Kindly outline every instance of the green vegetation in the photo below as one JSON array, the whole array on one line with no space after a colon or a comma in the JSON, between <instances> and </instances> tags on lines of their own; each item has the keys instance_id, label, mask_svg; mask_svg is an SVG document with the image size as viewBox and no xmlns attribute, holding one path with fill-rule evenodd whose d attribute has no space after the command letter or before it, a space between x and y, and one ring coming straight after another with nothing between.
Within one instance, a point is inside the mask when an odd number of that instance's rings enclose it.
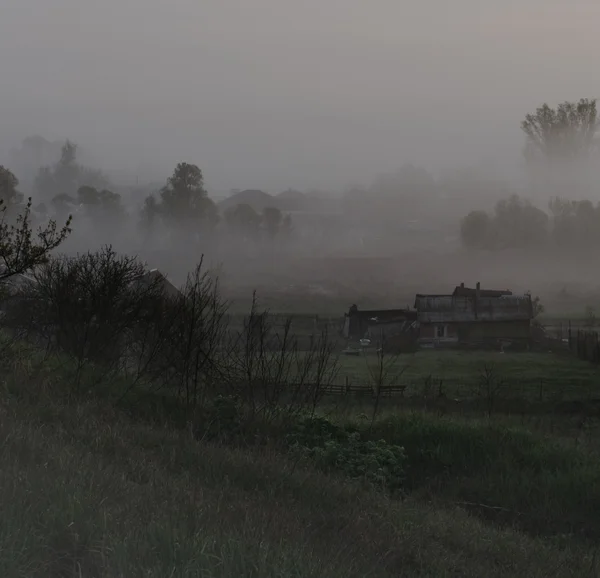
<instances>
[{"instance_id":1,"label":"green vegetation","mask_svg":"<svg viewBox=\"0 0 600 578\"><path fill-rule=\"evenodd\" d=\"M202 272L202 260L179 293L167 294L163 281L135 258L117 255L110 247L74 257L50 255L71 233L67 211L76 204L101 229L128 218L119 194L108 191L106 177L77 163L75 146L67 142L56 165L40 171L35 186L67 221L60 231L52 219L34 243L29 210L13 174L0 166L0 193L3 219L0 228L1 281L27 271L35 278L3 299L0 338L0 576L13 577L313 577L593 577L599 575L600 505L600 419L595 407L598 370L591 364L551 354L422 351L412 354L336 358L341 348L326 333L312 340L313 316L278 324L252 300L249 314L233 319L216 279ZM179 163L158 196L147 196L139 225L151 239L159 225L193 249L224 225L244 243L286 241L293 231L291 220L277 207L238 206L221 215L205 189L202 170L194 164ZM496 248L549 242L574 249L598 239L600 209L588 203L552 202L552 230L547 215L517 197L497 203L494 214L472 213L463 224L463 241L470 247ZM596 131L595 100L540 109L524 123L531 159L585 155L591 142L583 138L566 150L561 142ZM407 384L406 397L389 400L379 396L324 398L327 388L337 380L359 385ZM409 166L402 172L416 198L436 185L424 171ZM373 198L354 193L344 200L377 221L382 215L367 210ZM393 181L376 185L384 200L397 194ZM548 120L554 128L542 139L537 129ZM555 410L567 399L572 403L568 417ZM514 404L496 412L499 398L510 398ZM446 400L470 409L446 412ZM391 224L398 216L386 208ZM304 298L297 309L307 311Z\"/></svg>"},{"instance_id":2,"label":"green vegetation","mask_svg":"<svg viewBox=\"0 0 600 578\"><path fill-rule=\"evenodd\" d=\"M503 391L506 396L529 398L540 397L540 388L542 399L586 399L590 397L597 397L599 370L593 365L568 356L546 353L523 353L467 351L431 351L424 350L416 353L391 356L385 361L387 373L387 383L407 385L406 395L420 395L426 387L438 388L441 380L443 390L448 396L470 398L478 394L481 386L488 380L493 380ZM338 381L343 381L347 378L354 385L371 384L377 369L377 356L373 353L362 356L341 356L339 360L340 366Z\"/></svg>"},{"instance_id":3,"label":"green vegetation","mask_svg":"<svg viewBox=\"0 0 600 578\"><path fill-rule=\"evenodd\" d=\"M0 453L3 466L0 472L0 572L2 576L261 576L487 576L496 577L597 576L594 545L585 538L596 536L599 501L597 461L526 433L483 424L468 425L426 416L378 420L372 430L353 419L365 440L383 438L403 445L406 499L398 500L371 486L356 482L343 465L324 473L314 470L311 457L300 460L273 439L266 445L237 447L194 439L186 428L157 427L129 417L99 399L67 401L58 382L52 387L22 364L14 364L0 404ZM339 427L320 421L327 431L339 433ZM502 508L515 509L505 519ZM578 527L577 536L564 535Z\"/></svg>"}]
</instances>

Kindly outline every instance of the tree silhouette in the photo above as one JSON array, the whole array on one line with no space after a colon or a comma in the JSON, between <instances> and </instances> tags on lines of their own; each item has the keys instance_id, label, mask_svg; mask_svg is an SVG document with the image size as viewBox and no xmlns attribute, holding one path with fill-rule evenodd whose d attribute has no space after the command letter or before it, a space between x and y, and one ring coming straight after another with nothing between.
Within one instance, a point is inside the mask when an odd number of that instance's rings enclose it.
<instances>
[{"instance_id":1,"label":"tree silhouette","mask_svg":"<svg viewBox=\"0 0 600 578\"><path fill-rule=\"evenodd\" d=\"M588 157L593 150L597 149L597 143L595 135L599 127L597 112L596 99L580 99L578 103L565 101L554 108L545 103L536 109L535 113L526 115L525 120L521 123L521 127L526 136L526 144L524 154L528 160L568 160Z\"/></svg>"},{"instance_id":2,"label":"tree silhouette","mask_svg":"<svg viewBox=\"0 0 600 578\"><path fill-rule=\"evenodd\" d=\"M270 238L275 238L279 231L282 223L282 212L278 208L274 207L266 207L263 212L263 220L265 228Z\"/></svg>"},{"instance_id":3,"label":"tree silhouette","mask_svg":"<svg viewBox=\"0 0 600 578\"><path fill-rule=\"evenodd\" d=\"M82 166L77 161L77 145L67 140L61 150L61 157L53 166L43 167L39 170L35 180L35 191L45 199L52 199L59 195L65 194L71 196L75 196L79 188L84 185L100 189L106 189L111 185L101 171Z\"/></svg>"},{"instance_id":4,"label":"tree silhouette","mask_svg":"<svg viewBox=\"0 0 600 578\"><path fill-rule=\"evenodd\" d=\"M460 229L461 239L464 246L470 248L485 248L489 243L492 226L492 220L488 214L484 211L472 211L462 220Z\"/></svg>"},{"instance_id":5,"label":"tree silhouette","mask_svg":"<svg viewBox=\"0 0 600 578\"><path fill-rule=\"evenodd\" d=\"M225 211L224 218L228 226L245 236L245 237L256 238L258 234L261 222L261 217L251 205L242 203L230 208Z\"/></svg>"},{"instance_id":6,"label":"tree silhouette","mask_svg":"<svg viewBox=\"0 0 600 578\"><path fill-rule=\"evenodd\" d=\"M7 223L5 219L6 211L6 204L0 200L0 281L4 281L16 275L24 273L47 261L51 252L59 246L71 232L71 216L62 228L58 229L56 221L50 220L45 227L39 227L35 237L31 224L31 209L32 201L30 197L25 207L18 216L14 225Z\"/></svg>"},{"instance_id":7,"label":"tree silhouette","mask_svg":"<svg viewBox=\"0 0 600 578\"><path fill-rule=\"evenodd\" d=\"M19 182L16 176L8 169L0 165L0 200L4 203L4 207L10 207L19 204L23 202L23 195L17 189Z\"/></svg>"}]
</instances>

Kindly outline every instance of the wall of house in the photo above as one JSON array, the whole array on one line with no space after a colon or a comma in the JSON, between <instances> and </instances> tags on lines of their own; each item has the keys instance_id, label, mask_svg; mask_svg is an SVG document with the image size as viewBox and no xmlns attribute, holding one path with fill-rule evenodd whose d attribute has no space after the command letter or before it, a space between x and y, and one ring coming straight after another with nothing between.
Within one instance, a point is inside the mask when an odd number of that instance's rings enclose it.
<instances>
[{"instance_id":1,"label":"wall of house","mask_svg":"<svg viewBox=\"0 0 600 578\"><path fill-rule=\"evenodd\" d=\"M449 323L443 324L425 323L421 323L419 333L419 339L422 341L435 341L443 343L495 340L499 339L514 340L528 340L531 335L530 323L527 319L523 321L509 321L466 323ZM442 338L438 332L438 327L444 327L444 335Z\"/></svg>"},{"instance_id":2,"label":"wall of house","mask_svg":"<svg viewBox=\"0 0 600 578\"><path fill-rule=\"evenodd\" d=\"M425 341L456 342L458 341L458 326L454 323L439 324L429 323L421 323L419 331L419 339ZM443 336L442 338L438 332L438 327L443 327Z\"/></svg>"},{"instance_id":3,"label":"wall of house","mask_svg":"<svg viewBox=\"0 0 600 578\"><path fill-rule=\"evenodd\" d=\"M469 324L465 327L466 339L470 341L486 340L491 339L524 340L530 339L531 333L530 320L520 320L518 321L503 321L475 323Z\"/></svg>"}]
</instances>

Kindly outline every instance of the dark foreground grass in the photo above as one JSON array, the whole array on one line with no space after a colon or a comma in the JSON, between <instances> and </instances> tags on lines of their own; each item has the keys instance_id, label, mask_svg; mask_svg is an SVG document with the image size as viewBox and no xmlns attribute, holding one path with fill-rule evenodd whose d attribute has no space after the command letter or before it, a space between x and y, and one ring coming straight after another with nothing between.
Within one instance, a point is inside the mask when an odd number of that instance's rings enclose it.
<instances>
[{"instance_id":1,"label":"dark foreground grass","mask_svg":"<svg viewBox=\"0 0 600 578\"><path fill-rule=\"evenodd\" d=\"M569 534L594 541L600 541L600 466L597 453L585 451L552 437L544 438L529 431L486 420L469 420L416 413L390 416L376 421L368 437L402 445L407 453L406 486L417 497L462 505L498 523L513 524L534 535L552 535Z\"/></svg>"},{"instance_id":2,"label":"dark foreground grass","mask_svg":"<svg viewBox=\"0 0 600 578\"><path fill-rule=\"evenodd\" d=\"M41 395L33 403L3 394L0 415L0 577L250 577L361 576L568 577L597 576L593 548L570 541L562 545L511 529L493 527L467 514L463 509L410 499L396 502L337 477L325 476L289 459L270 448L239 450L196 442L189 433L135 423L102 403L65 404ZM466 455L460 468L466 472L494 444L494 440L473 441L465 431L463 440L455 435L447 459L459 456L458 444L463 442ZM402 436L411 453L418 446L416 430L427 433L423 426L400 426L382 423L376 434ZM423 446L430 449L436 436L430 432Z\"/></svg>"}]
</instances>

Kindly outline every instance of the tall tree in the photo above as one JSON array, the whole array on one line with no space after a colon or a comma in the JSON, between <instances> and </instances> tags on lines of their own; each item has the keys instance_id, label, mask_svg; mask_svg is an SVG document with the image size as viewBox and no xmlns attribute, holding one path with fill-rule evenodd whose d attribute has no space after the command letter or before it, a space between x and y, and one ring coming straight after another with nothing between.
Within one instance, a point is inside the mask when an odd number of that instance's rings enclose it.
<instances>
[{"instance_id":1,"label":"tall tree","mask_svg":"<svg viewBox=\"0 0 600 578\"><path fill-rule=\"evenodd\" d=\"M219 218L214 202L209 198L204 186L203 174L198 166L187 163L179 163L161 191L160 213L168 220L179 222L193 228L201 222L210 227L214 226Z\"/></svg>"},{"instance_id":2,"label":"tall tree","mask_svg":"<svg viewBox=\"0 0 600 578\"><path fill-rule=\"evenodd\" d=\"M575 102L566 101L553 108L545 103L536 109L535 114L527 114L520 126L526 136L525 156L529 160L545 160L549 161L587 158L593 151L597 150L598 143L595 135L600 125L597 116L597 110L596 99L586 99Z\"/></svg>"},{"instance_id":3,"label":"tall tree","mask_svg":"<svg viewBox=\"0 0 600 578\"><path fill-rule=\"evenodd\" d=\"M54 165L43 167L39 170L35 182L35 190L43 199L52 199L59 195L75 196L79 188L84 185L100 189L108 189L110 185L109 181L101 171L80 165L77 161L77 145L67 140L61 150L61 155L59 159Z\"/></svg>"}]
</instances>

